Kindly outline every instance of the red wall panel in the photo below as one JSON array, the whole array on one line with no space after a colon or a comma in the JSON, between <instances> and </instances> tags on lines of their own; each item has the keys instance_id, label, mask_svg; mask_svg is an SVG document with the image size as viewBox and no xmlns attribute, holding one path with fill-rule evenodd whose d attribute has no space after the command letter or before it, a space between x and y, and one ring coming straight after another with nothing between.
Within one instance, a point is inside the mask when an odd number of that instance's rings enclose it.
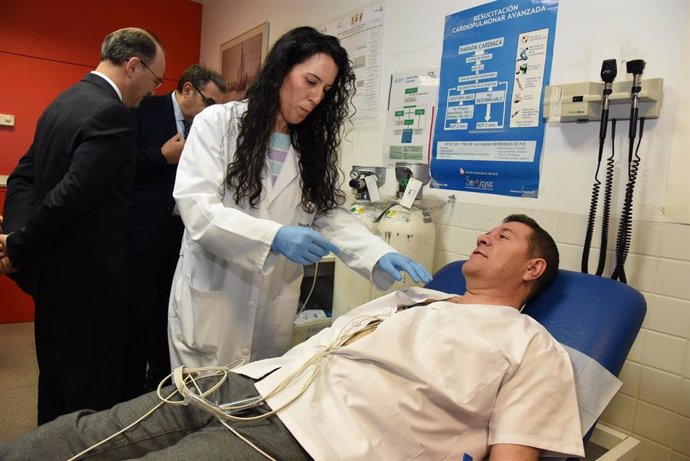
<instances>
[{"instance_id":1,"label":"red wall panel","mask_svg":"<svg viewBox=\"0 0 690 461\"><path fill-rule=\"evenodd\" d=\"M133 26L145 28L155 33L165 45L168 59L167 77L175 81L185 68L198 60L199 54L202 5L188 0L119 0L115 2L104 2L89 0L2 0L0 11L0 50L8 52L95 67L98 62L101 42L108 33L120 28Z\"/></svg>"},{"instance_id":2,"label":"red wall panel","mask_svg":"<svg viewBox=\"0 0 690 461\"><path fill-rule=\"evenodd\" d=\"M108 33L123 27L142 27L155 33L166 47L165 84L156 91L160 94L173 90L184 69L199 60L202 5L188 0L120 0L116 3L87 0L1 0L0 5L0 113L15 115L15 127L0 126L0 175L9 175L20 158L31 144L36 123L44 108L61 92L97 66L99 59L101 42ZM33 303L6 277L0 275L0 323L33 320ZM0 187L0 207L4 202L5 190Z\"/></svg>"},{"instance_id":3,"label":"red wall panel","mask_svg":"<svg viewBox=\"0 0 690 461\"><path fill-rule=\"evenodd\" d=\"M70 65L16 55L0 53L0 113L15 115L15 127L0 126L0 174L8 175L31 144L33 137L36 123L45 107L61 92L78 80L91 69L84 66Z\"/></svg>"}]
</instances>

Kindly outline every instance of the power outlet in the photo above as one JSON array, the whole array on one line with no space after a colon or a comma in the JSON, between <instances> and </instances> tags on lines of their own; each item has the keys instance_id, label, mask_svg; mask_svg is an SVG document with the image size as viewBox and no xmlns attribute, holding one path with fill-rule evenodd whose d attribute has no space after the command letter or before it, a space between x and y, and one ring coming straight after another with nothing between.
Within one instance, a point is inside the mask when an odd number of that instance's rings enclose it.
<instances>
[{"instance_id":1,"label":"power outlet","mask_svg":"<svg viewBox=\"0 0 690 461\"><path fill-rule=\"evenodd\" d=\"M15 124L15 119L14 115L8 114L0 114L0 125L5 126L14 126Z\"/></svg>"}]
</instances>

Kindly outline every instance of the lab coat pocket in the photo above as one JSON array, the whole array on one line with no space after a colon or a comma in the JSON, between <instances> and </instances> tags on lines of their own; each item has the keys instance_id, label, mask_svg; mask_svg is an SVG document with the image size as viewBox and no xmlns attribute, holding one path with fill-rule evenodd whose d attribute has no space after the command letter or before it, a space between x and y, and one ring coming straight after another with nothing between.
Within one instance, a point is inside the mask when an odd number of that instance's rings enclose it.
<instances>
[{"instance_id":1,"label":"lab coat pocket","mask_svg":"<svg viewBox=\"0 0 690 461\"><path fill-rule=\"evenodd\" d=\"M316 212L308 212L303 209L301 203L297 203L296 221L294 224L298 226L305 227L311 227L314 221L315 216Z\"/></svg>"},{"instance_id":2,"label":"lab coat pocket","mask_svg":"<svg viewBox=\"0 0 690 461\"><path fill-rule=\"evenodd\" d=\"M214 292L222 290L227 270L222 259L218 258L196 242L190 242L186 252L182 261L182 268L184 276L188 279L190 286L201 292Z\"/></svg>"},{"instance_id":3,"label":"lab coat pocket","mask_svg":"<svg viewBox=\"0 0 690 461\"><path fill-rule=\"evenodd\" d=\"M332 391L337 402L333 408L329 408L329 403L320 401L312 403L312 414L315 414L313 421L321 421L318 415L328 412L337 412L338 418L330 419L328 424L320 424L319 428L334 450L342 459L359 460L403 460L414 459L423 451L415 434L408 422L409 418L404 414L395 398L396 393L391 391L389 382L385 382L379 371L374 367L361 363L357 371L334 383Z\"/></svg>"},{"instance_id":4,"label":"lab coat pocket","mask_svg":"<svg viewBox=\"0 0 690 461\"><path fill-rule=\"evenodd\" d=\"M217 291L209 292L196 289L189 285L183 289L180 309L176 312L182 324L181 334L183 342L191 349L206 353L215 353L221 343L221 338L223 327L229 325L225 320L229 306L224 302L223 291Z\"/></svg>"}]
</instances>

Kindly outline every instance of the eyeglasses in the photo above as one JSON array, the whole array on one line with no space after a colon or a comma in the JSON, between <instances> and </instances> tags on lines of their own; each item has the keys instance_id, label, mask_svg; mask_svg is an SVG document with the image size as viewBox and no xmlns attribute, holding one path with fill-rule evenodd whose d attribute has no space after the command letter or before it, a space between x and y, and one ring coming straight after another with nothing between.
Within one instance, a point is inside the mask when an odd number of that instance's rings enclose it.
<instances>
[{"instance_id":1,"label":"eyeglasses","mask_svg":"<svg viewBox=\"0 0 690 461\"><path fill-rule=\"evenodd\" d=\"M204 102L207 107L216 104L216 102L214 99L206 97L198 87L190 80L190 83L193 87L201 96Z\"/></svg>"},{"instance_id":2,"label":"eyeglasses","mask_svg":"<svg viewBox=\"0 0 690 461\"><path fill-rule=\"evenodd\" d=\"M156 89L160 87L164 82L162 78L155 74L147 65L143 60L140 60L141 64L154 76L156 85L154 89Z\"/></svg>"}]
</instances>

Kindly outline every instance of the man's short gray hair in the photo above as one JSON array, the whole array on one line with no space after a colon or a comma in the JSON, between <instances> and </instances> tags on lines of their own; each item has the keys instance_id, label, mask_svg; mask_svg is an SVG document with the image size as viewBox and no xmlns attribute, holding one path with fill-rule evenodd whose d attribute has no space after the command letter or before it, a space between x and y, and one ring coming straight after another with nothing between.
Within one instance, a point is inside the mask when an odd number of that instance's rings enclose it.
<instances>
[{"instance_id":1,"label":"man's short gray hair","mask_svg":"<svg viewBox=\"0 0 690 461\"><path fill-rule=\"evenodd\" d=\"M101 61L107 60L117 65L121 65L129 59L133 57L138 57L145 62L150 62L156 57L157 49L157 45L163 48L159 39L151 32L138 28L124 28L113 32L106 36L101 47Z\"/></svg>"}]
</instances>

